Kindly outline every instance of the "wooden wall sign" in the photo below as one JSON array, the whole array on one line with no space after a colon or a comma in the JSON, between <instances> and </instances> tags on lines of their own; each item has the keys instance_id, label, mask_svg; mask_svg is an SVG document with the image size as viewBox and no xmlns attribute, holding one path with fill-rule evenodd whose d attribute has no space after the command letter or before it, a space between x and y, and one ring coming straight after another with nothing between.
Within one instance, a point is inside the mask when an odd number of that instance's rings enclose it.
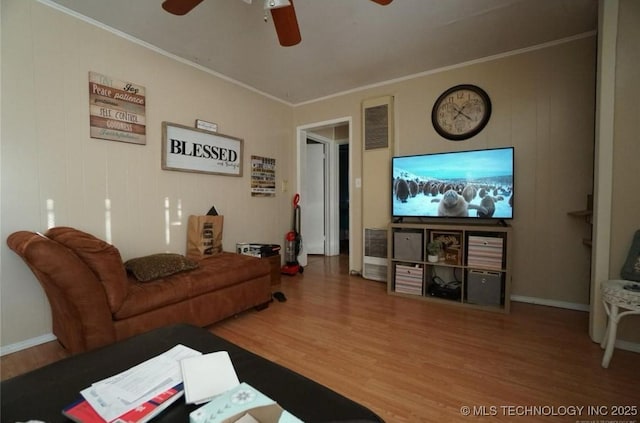
<instances>
[{"instance_id":1,"label":"wooden wall sign","mask_svg":"<svg viewBox=\"0 0 640 423\"><path fill-rule=\"evenodd\" d=\"M276 185L275 170L276 160L273 158L262 157L251 155L251 195L258 197L274 197L276 193Z\"/></svg>"},{"instance_id":2,"label":"wooden wall sign","mask_svg":"<svg viewBox=\"0 0 640 423\"><path fill-rule=\"evenodd\" d=\"M215 174L231 176L242 176L243 146L243 140L238 138L167 122L162 122L162 129L163 142L162 147L162 169L169 170Z\"/></svg>"},{"instance_id":3,"label":"wooden wall sign","mask_svg":"<svg viewBox=\"0 0 640 423\"><path fill-rule=\"evenodd\" d=\"M145 108L146 103L144 87L128 82L118 80L93 72L89 72L90 124L90 136L94 138L140 144L146 144L146 131Z\"/></svg>"}]
</instances>

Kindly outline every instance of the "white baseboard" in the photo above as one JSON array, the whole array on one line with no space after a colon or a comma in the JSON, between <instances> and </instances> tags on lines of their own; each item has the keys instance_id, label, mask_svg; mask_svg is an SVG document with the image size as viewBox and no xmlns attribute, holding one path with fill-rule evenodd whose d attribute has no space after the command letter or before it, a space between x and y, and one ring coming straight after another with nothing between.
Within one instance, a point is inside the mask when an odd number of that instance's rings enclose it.
<instances>
[{"instance_id":1,"label":"white baseboard","mask_svg":"<svg viewBox=\"0 0 640 423\"><path fill-rule=\"evenodd\" d=\"M622 340L616 340L615 345L615 347L620 349L637 353L640 353L640 343L636 343Z\"/></svg>"},{"instance_id":2,"label":"white baseboard","mask_svg":"<svg viewBox=\"0 0 640 423\"><path fill-rule=\"evenodd\" d=\"M53 341L57 339L52 333L48 333L34 338L32 338L12 344L6 346L0 347L0 356L7 355L16 352L38 345L48 342Z\"/></svg>"},{"instance_id":3,"label":"white baseboard","mask_svg":"<svg viewBox=\"0 0 640 423\"><path fill-rule=\"evenodd\" d=\"M589 305L587 304L573 303L561 301L545 299L533 297L529 297L516 295L513 295L509 298L513 301L554 307L587 312L589 311Z\"/></svg>"}]
</instances>

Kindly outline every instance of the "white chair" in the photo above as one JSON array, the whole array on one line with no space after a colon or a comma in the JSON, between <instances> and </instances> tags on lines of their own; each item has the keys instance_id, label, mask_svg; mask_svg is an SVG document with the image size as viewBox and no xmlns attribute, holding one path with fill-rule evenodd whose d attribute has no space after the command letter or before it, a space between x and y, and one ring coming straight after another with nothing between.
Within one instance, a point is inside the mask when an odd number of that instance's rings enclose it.
<instances>
[{"instance_id":1,"label":"white chair","mask_svg":"<svg viewBox=\"0 0 640 423\"><path fill-rule=\"evenodd\" d=\"M601 347L606 349L602 361L602 367L607 368L612 357L616 338L617 326L620 320L625 316L635 314L640 314L640 283L627 280L609 280L602 283L601 288L602 298L606 312L608 316L608 322L604 336L601 343ZM620 312L620 307L629 310Z\"/></svg>"},{"instance_id":2,"label":"white chair","mask_svg":"<svg viewBox=\"0 0 640 423\"><path fill-rule=\"evenodd\" d=\"M622 279L605 281L601 285L601 292L605 310L608 316L608 321L605 333L600 346L605 349L601 367L608 368L613 352L616 338L617 326L622 317L634 314L640 314L640 230L637 230L634 236L631 248L621 272ZM620 312L620 308L628 310Z\"/></svg>"}]
</instances>

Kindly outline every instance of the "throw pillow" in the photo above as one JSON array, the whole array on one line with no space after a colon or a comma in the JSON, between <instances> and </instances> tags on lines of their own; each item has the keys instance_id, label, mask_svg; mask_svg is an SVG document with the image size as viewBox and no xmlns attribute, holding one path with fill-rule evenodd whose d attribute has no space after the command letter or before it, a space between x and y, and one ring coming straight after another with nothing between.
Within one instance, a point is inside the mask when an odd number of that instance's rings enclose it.
<instances>
[{"instance_id":1,"label":"throw pillow","mask_svg":"<svg viewBox=\"0 0 640 423\"><path fill-rule=\"evenodd\" d=\"M124 263L126 269L130 272L140 281L144 282L169 276L176 273L197 268L199 264L179 254L169 253L160 253L147 256L130 259Z\"/></svg>"},{"instance_id":2,"label":"throw pillow","mask_svg":"<svg viewBox=\"0 0 640 423\"><path fill-rule=\"evenodd\" d=\"M621 271L621 275L624 280L640 281L640 230L637 230L634 235L631 248L628 253L628 255Z\"/></svg>"}]
</instances>

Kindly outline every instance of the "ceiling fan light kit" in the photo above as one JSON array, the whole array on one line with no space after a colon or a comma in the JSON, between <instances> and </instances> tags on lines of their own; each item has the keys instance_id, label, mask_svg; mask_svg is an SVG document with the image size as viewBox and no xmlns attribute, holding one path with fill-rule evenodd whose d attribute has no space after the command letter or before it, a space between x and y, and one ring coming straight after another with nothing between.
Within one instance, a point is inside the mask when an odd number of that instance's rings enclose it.
<instances>
[{"instance_id":1,"label":"ceiling fan light kit","mask_svg":"<svg viewBox=\"0 0 640 423\"><path fill-rule=\"evenodd\" d=\"M264 0L264 8L265 10L270 9L276 9L278 8L290 6L291 4L289 0Z\"/></svg>"}]
</instances>

